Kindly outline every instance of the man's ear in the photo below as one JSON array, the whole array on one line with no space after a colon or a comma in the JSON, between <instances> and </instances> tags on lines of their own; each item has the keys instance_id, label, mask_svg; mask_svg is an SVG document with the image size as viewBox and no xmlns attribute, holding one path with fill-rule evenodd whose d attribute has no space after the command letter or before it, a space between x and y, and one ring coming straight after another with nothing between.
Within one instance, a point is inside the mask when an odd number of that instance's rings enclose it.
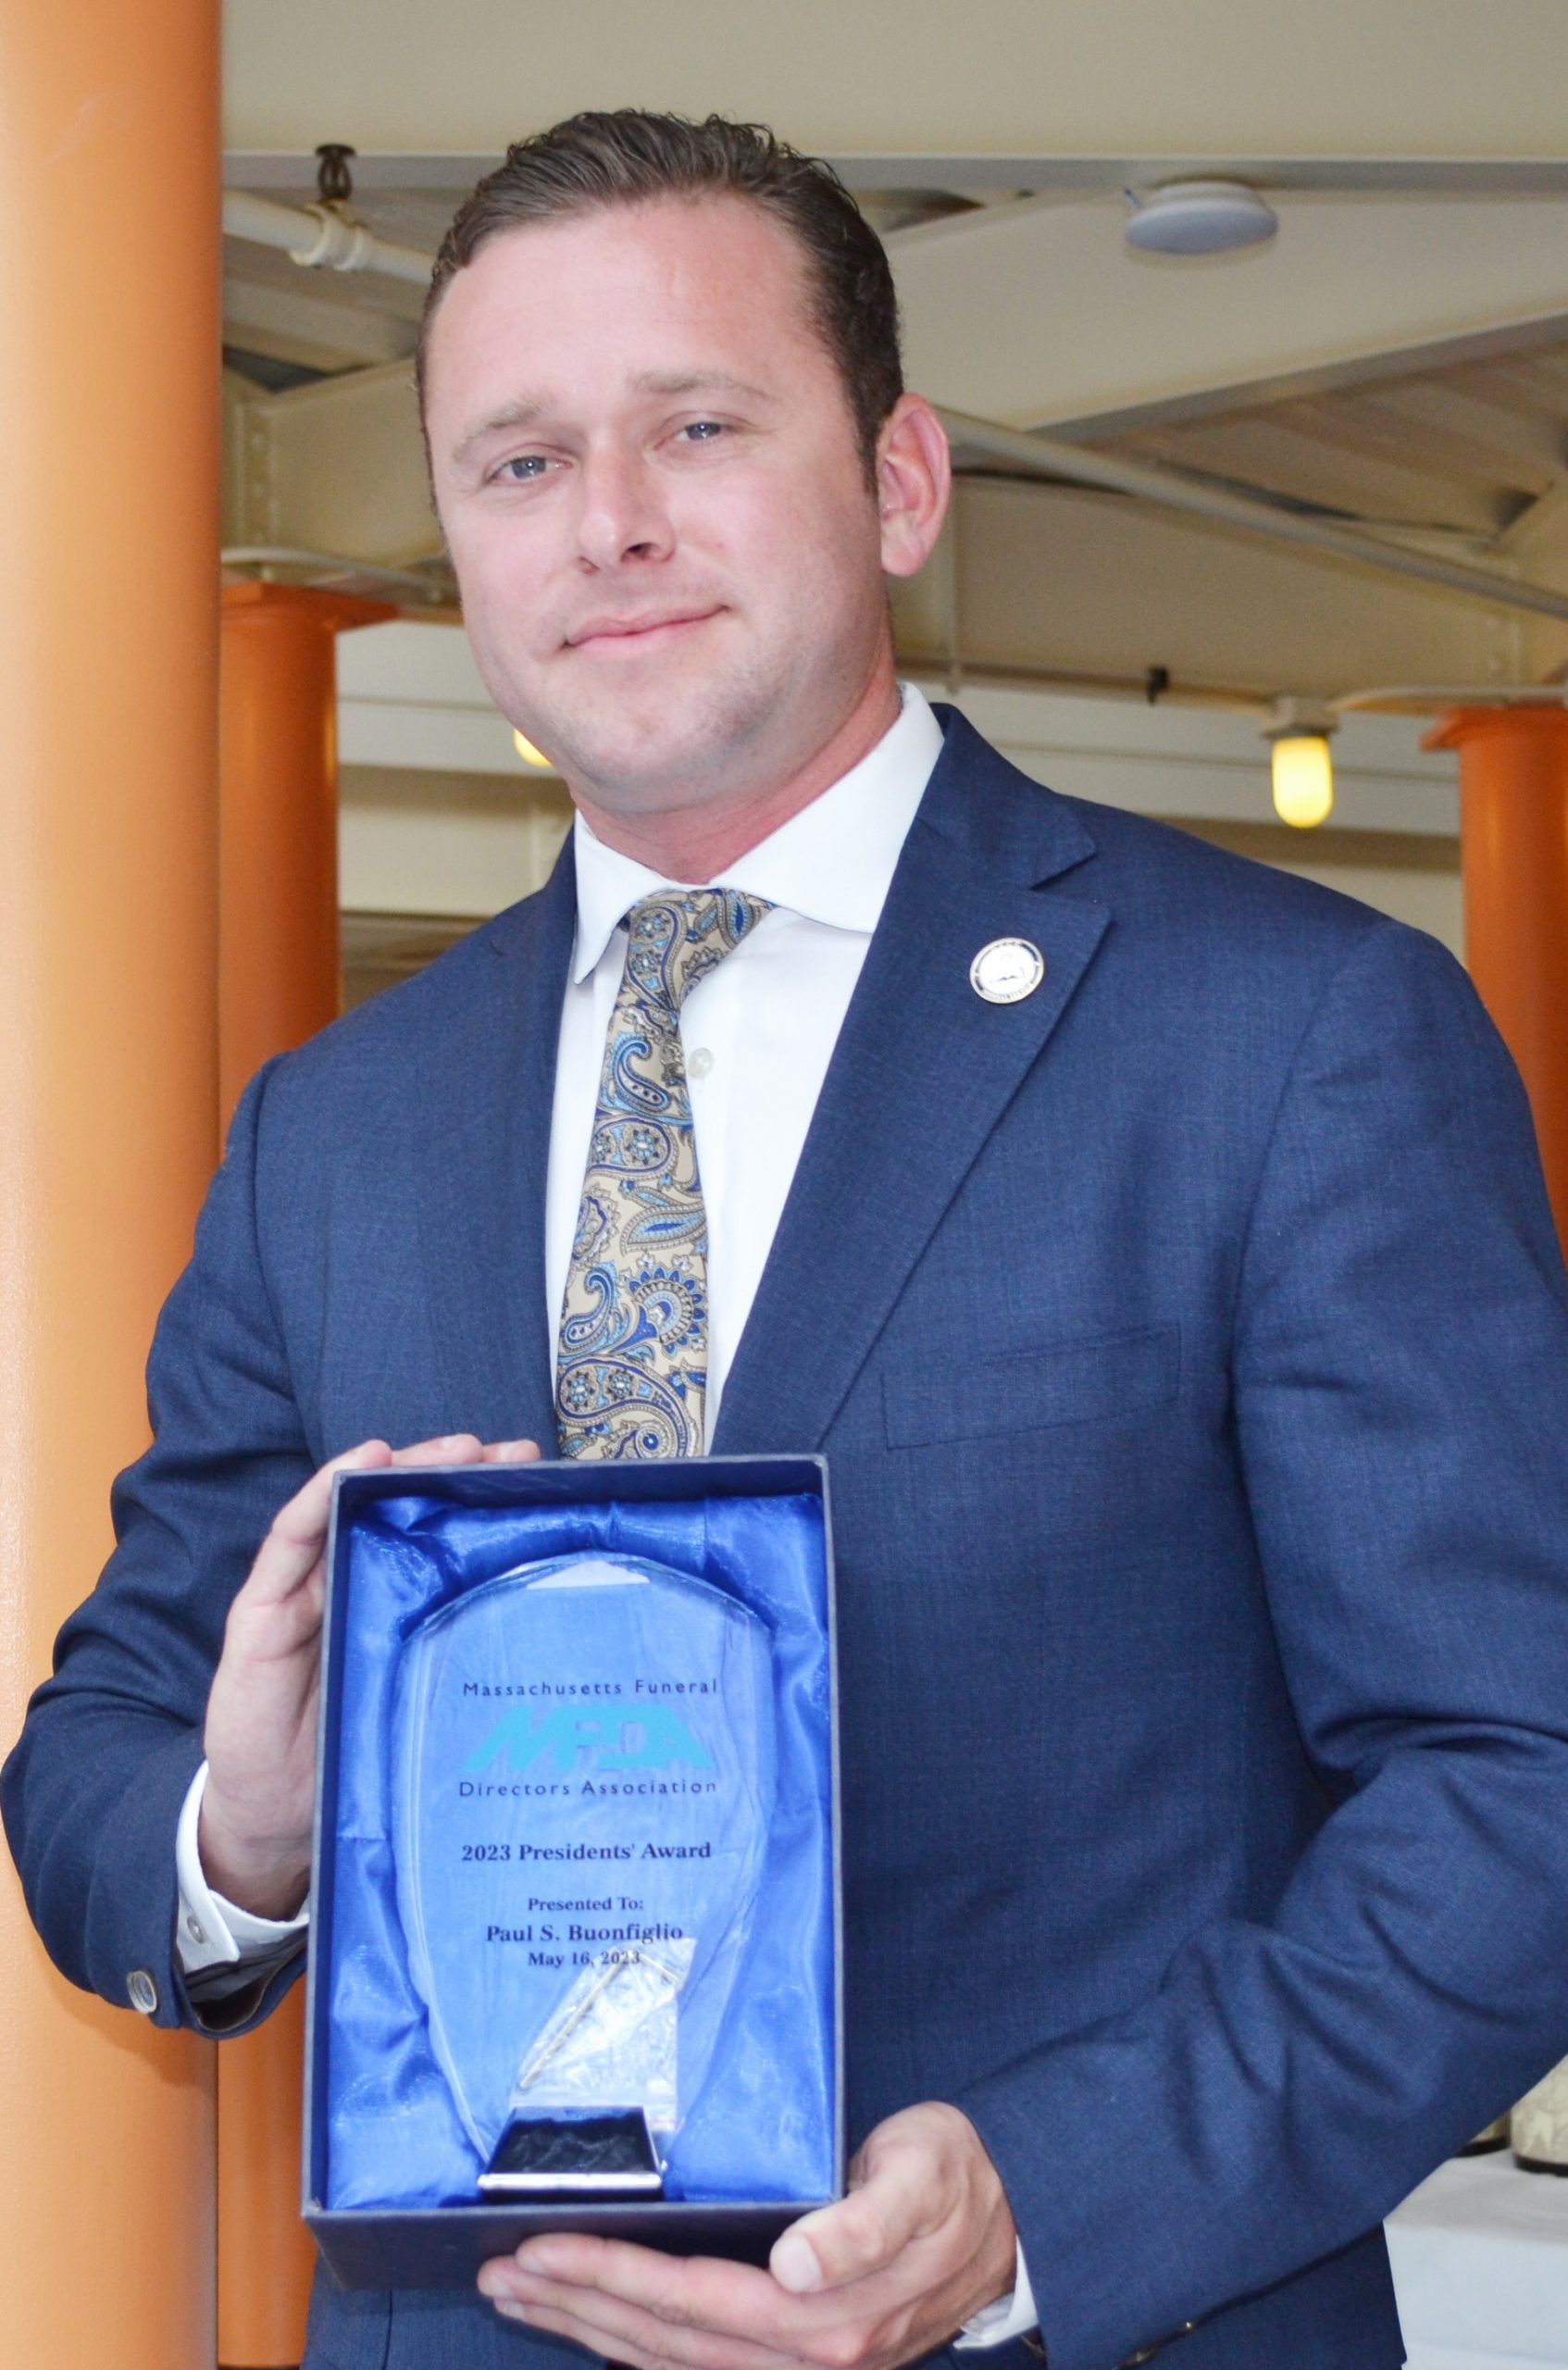
<instances>
[{"instance_id":1,"label":"man's ear","mask_svg":"<svg viewBox=\"0 0 1568 2370\"><path fill-rule=\"evenodd\" d=\"M936 543L949 503L952 480L951 455L947 436L930 404L919 394L904 393L889 415L878 436L876 472L883 570L899 578L911 577L923 566Z\"/></svg>"}]
</instances>

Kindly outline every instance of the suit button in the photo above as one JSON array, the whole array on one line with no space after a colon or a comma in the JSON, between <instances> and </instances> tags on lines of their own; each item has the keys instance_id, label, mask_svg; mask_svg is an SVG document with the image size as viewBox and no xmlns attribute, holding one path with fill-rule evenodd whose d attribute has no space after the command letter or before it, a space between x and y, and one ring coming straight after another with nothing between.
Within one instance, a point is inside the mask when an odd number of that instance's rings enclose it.
<instances>
[{"instance_id":1,"label":"suit button","mask_svg":"<svg viewBox=\"0 0 1568 2370\"><path fill-rule=\"evenodd\" d=\"M143 1968L131 1970L127 1978L127 1987L130 2002L133 2008L143 2014L153 2015L158 2007L158 1995L156 1984L149 1971Z\"/></svg>"}]
</instances>

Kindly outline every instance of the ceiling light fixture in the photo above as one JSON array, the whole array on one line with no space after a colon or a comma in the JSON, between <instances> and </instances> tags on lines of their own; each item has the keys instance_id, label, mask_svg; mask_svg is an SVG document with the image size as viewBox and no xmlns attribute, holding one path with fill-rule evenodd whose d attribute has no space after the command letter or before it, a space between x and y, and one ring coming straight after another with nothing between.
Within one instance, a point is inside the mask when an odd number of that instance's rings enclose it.
<instances>
[{"instance_id":1,"label":"ceiling light fixture","mask_svg":"<svg viewBox=\"0 0 1568 2370\"><path fill-rule=\"evenodd\" d=\"M1328 740L1339 721L1335 708L1325 702L1288 696L1276 700L1263 731L1271 747L1271 778L1275 809L1281 820L1296 829L1316 828L1326 819L1334 805L1333 768Z\"/></svg>"},{"instance_id":2,"label":"ceiling light fixture","mask_svg":"<svg viewBox=\"0 0 1568 2370\"><path fill-rule=\"evenodd\" d=\"M1144 192L1128 189L1126 193L1133 209L1126 228L1126 243L1137 251L1167 256L1198 256L1242 249L1270 241L1278 230L1278 218L1267 201L1249 184L1228 180L1188 180L1170 182Z\"/></svg>"},{"instance_id":3,"label":"ceiling light fixture","mask_svg":"<svg viewBox=\"0 0 1568 2370\"><path fill-rule=\"evenodd\" d=\"M514 743L517 754L529 767L543 770L553 770L553 761L517 730L514 729Z\"/></svg>"}]
</instances>

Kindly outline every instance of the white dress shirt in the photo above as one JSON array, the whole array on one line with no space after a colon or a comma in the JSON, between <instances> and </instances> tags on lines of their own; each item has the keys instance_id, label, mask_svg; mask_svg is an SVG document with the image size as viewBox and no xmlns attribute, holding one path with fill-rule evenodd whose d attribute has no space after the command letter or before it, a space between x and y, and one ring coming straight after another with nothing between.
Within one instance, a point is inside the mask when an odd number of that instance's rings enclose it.
<instances>
[{"instance_id":1,"label":"white dress shirt","mask_svg":"<svg viewBox=\"0 0 1568 2370\"><path fill-rule=\"evenodd\" d=\"M900 716L876 746L832 786L711 882L767 901L773 908L686 997L679 1022L708 1230L709 1336L704 1432L711 1441L729 1366L755 1295L825 1076L906 835L942 744L940 727L920 692L903 684ZM625 967L628 911L670 880L598 841L579 813L573 827L578 919L558 1045L547 1174L544 1247L548 1307L559 1316L585 1176L608 1023ZM179 1831L180 1955L186 1972L268 1952L305 1922L255 1919L213 1893L203 1878L195 1842L205 1765L191 1787ZM968 2322L958 2343L990 2347L1035 2327L1037 2316L1020 2247L1015 2290Z\"/></svg>"},{"instance_id":2,"label":"white dress shirt","mask_svg":"<svg viewBox=\"0 0 1568 2370\"><path fill-rule=\"evenodd\" d=\"M708 1232L709 1338L704 1432L711 1441L727 1375L765 1263L828 1066L908 830L941 745L940 729L922 694L906 687L900 717L875 748L837 783L724 871L721 884L766 901L774 907L686 996L679 1019ZM623 917L641 898L671 885L665 877L599 842L579 815L574 827L579 918L557 1056L545 1215L545 1279L551 1312L560 1312L580 1203L608 1023L624 972L628 939Z\"/></svg>"}]
</instances>

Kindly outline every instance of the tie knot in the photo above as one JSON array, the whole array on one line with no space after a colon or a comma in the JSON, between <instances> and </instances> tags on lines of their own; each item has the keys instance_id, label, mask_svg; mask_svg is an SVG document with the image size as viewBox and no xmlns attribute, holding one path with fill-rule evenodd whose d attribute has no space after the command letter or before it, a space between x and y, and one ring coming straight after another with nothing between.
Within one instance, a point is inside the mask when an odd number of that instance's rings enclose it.
<instances>
[{"instance_id":1,"label":"tie knot","mask_svg":"<svg viewBox=\"0 0 1568 2370\"><path fill-rule=\"evenodd\" d=\"M626 974L641 994L678 1015L690 990L730 953L770 908L770 902L721 888L657 892L638 902L626 917L629 938Z\"/></svg>"}]
</instances>

